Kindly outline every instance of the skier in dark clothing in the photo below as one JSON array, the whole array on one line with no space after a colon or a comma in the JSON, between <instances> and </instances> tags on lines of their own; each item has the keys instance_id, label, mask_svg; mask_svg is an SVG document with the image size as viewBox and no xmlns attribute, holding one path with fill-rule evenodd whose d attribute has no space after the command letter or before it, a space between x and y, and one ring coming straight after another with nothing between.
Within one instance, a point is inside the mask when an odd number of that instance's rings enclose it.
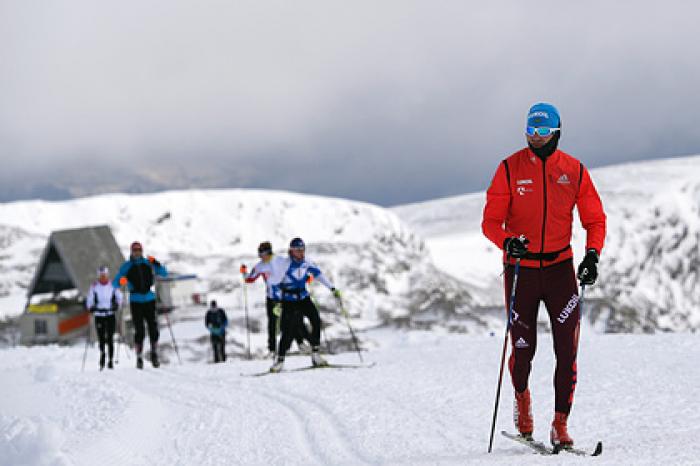
<instances>
[{"instance_id":1,"label":"skier in dark clothing","mask_svg":"<svg viewBox=\"0 0 700 466\"><path fill-rule=\"evenodd\" d=\"M206 314L205 321L205 325L209 331L214 355L214 363L225 362L226 358L225 347L226 329L228 325L228 320L225 311L217 306L217 302L213 299Z\"/></svg>"},{"instance_id":2,"label":"skier in dark clothing","mask_svg":"<svg viewBox=\"0 0 700 466\"><path fill-rule=\"evenodd\" d=\"M113 337L116 326L116 319L115 314L121 306L123 301L122 294L119 289L114 287L109 279L109 269L105 266L101 266L98 271L98 280L92 284L87 295L86 302L86 306L93 315L99 343L100 353L99 365L101 371L105 366L105 346L107 347L109 359L107 365L108 369L113 369L113 356L114 352Z\"/></svg>"},{"instance_id":3,"label":"skier in dark clothing","mask_svg":"<svg viewBox=\"0 0 700 466\"><path fill-rule=\"evenodd\" d=\"M156 275L162 277L167 277L167 270L161 263L151 256L144 258L142 245L138 241L131 244L131 254L129 260L125 261L113 281L113 285L117 287L122 284L127 284L130 295L129 299L133 325L135 329L135 347L137 368L142 369L143 365L142 353L145 336L145 326L147 325L149 338L151 346L151 360L153 367L159 367L158 349L157 345L159 336L156 308L156 296L152 288L155 282Z\"/></svg>"},{"instance_id":4,"label":"skier in dark clothing","mask_svg":"<svg viewBox=\"0 0 700 466\"><path fill-rule=\"evenodd\" d=\"M597 262L604 244L606 219L602 204L587 169L577 159L556 148L562 131L558 110L550 104L540 103L533 106L528 114L526 131L528 146L505 159L499 166L488 190L482 225L483 233L504 252L506 304L508 308L517 260L520 266L510 331L512 349L509 364L515 394L514 417L516 427L522 436L531 438L534 426L528 381L537 340L537 313L541 300L545 303L551 324L556 360L555 378L555 411L549 439L556 446L570 447L574 443L567 430L567 421L571 409L577 378L576 361L580 320L579 298L570 243L572 234L573 210L577 208L582 225L587 232L585 257L578 267L578 277L583 285L592 285L597 279Z\"/></svg>"}]
</instances>

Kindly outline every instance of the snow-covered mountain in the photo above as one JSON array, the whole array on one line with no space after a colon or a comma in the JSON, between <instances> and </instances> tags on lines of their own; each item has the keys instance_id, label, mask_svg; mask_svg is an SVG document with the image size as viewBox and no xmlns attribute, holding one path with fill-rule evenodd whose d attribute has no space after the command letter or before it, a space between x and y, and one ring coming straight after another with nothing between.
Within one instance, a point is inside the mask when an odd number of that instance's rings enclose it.
<instances>
[{"instance_id":1,"label":"snow-covered mountain","mask_svg":"<svg viewBox=\"0 0 700 466\"><path fill-rule=\"evenodd\" d=\"M240 311L242 300L238 266L242 262L253 265L257 243L269 239L280 253L293 235L303 237L309 245L308 253L346 293L347 305L361 326L369 327L387 322L416 327L439 325L458 331L480 331L498 326L499 315L485 311L502 307L500 251L481 235L480 224L485 194L478 193L387 209L365 203L282 192L251 190L207 190L135 195L104 195L62 202L29 201L0 204L0 316L17 315L24 305L24 293L47 237L51 230L108 223L125 253L131 240L144 241L147 252L158 257L174 270L199 274L202 289L228 307ZM608 234L600 268L601 278L589 293L587 312L600 331L688 330L700 328L699 242L700 232L700 156L614 166L591 170L608 214ZM337 310L325 289L314 292L330 323L340 323L331 312ZM262 283L250 295L254 318L262 318ZM581 257L584 232L576 225L573 244L577 259Z\"/></svg>"},{"instance_id":2,"label":"snow-covered mountain","mask_svg":"<svg viewBox=\"0 0 700 466\"><path fill-rule=\"evenodd\" d=\"M61 202L30 201L0 204L0 314L11 315L21 311L25 292L47 237L52 230L100 224L108 224L126 255L130 243L136 239L143 243L147 254L156 256L172 270L199 274L202 290L222 304L239 311L242 303L239 265L244 262L250 266L258 259L255 255L259 241L268 240L282 253L293 236L301 236L308 244L307 257L316 261L330 278L345 294L348 309L361 326L375 326L390 321L403 325L424 325L436 322L457 330L482 329L489 322L473 311L474 303L463 283L436 268L425 251L422 239L407 228L393 212L373 205L343 200L282 192L250 190L211 190L207 191L179 191L141 195L106 195ZM263 286L260 281L249 294L254 317L263 317ZM326 311L338 311L327 290L314 284L316 297ZM334 321L335 317L329 313L326 320Z\"/></svg>"},{"instance_id":3,"label":"snow-covered mountain","mask_svg":"<svg viewBox=\"0 0 700 466\"><path fill-rule=\"evenodd\" d=\"M608 217L608 234L600 265L600 280L589 290L586 311L601 331L680 331L700 328L700 156L693 156L613 166L590 170L599 191ZM480 305L499 305L502 301L500 251L481 235L480 224L485 197L484 192L397 207L392 209L419 234L423 236L437 266L444 271L469 283L470 291ZM572 244L578 261L582 256L585 233L577 223Z\"/></svg>"}]
</instances>

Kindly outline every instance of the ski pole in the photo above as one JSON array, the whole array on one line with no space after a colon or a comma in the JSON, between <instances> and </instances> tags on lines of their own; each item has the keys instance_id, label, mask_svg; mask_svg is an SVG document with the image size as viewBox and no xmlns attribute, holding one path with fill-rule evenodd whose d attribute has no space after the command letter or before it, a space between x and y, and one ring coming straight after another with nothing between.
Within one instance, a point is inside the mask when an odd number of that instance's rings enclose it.
<instances>
[{"instance_id":1,"label":"ski pole","mask_svg":"<svg viewBox=\"0 0 700 466\"><path fill-rule=\"evenodd\" d=\"M122 315L120 324L121 326L120 338L120 342L124 344L123 345L125 349L125 353L127 357L128 360L130 360L130 355L131 349L129 346L128 342L125 338L125 332L126 334L125 327L126 325L124 321L124 310L122 310Z\"/></svg>"},{"instance_id":2,"label":"ski pole","mask_svg":"<svg viewBox=\"0 0 700 466\"><path fill-rule=\"evenodd\" d=\"M119 283L122 288L122 306L120 311L119 326L119 332L120 344L124 342L125 330L124 316L126 300L127 293L128 289L127 285L128 281L126 277L120 277ZM128 344L124 343L127 359L130 359L129 348Z\"/></svg>"},{"instance_id":3,"label":"ski pole","mask_svg":"<svg viewBox=\"0 0 700 466\"><path fill-rule=\"evenodd\" d=\"M245 266L241 266L241 273L243 293L244 304L245 320L246 324L247 344L247 358L250 359L252 358L251 354L250 335L249 317L248 310L248 305L247 290L245 280Z\"/></svg>"},{"instance_id":4,"label":"ski pole","mask_svg":"<svg viewBox=\"0 0 700 466\"><path fill-rule=\"evenodd\" d=\"M341 313L345 316L347 325L349 330L358 355L361 362L363 362L363 360L360 349L357 337L356 336L351 325L349 315L344 306L341 298L337 296L337 299L341 309Z\"/></svg>"},{"instance_id":5,"label":"ski pole","mask_svg":"<svg viewBox=\"0 0 700 466\"><path fill-rule=\"evenodd\" d=\"M120 335L119 340L117 347L116 356L114 362L115 364L119 364L119 356L121 345L121 337Z\"/></svg>"},{"instance_id":6,"label":"ski pole","mask_svg":"<svg viewBox=\"0 0 700 466\"><path fill-rule=\"evenodd\" d=\"M169 311L165 313L164 313L171 337L176 354L178 358L179 364L183 364L181 359L176 341L172 328L169 317Z\"/></svg>"},{"instance_id":7,"label":"ski pole","mask_svg":"<svg viewBox=\"0 0 700 466\"><path fill-rule=\"evenodd\" d=\"M116 320L116 324L117 330L119 334L119 341L117 345L117 349L115 361L114 360L115 364L119 364L120 349L122 345L123 339L122 335L123 309L124 303L123 298L126 294L122 293L122 303L120 307L117 311L117 315L115 316Z\"/></svg>"},{"instance_id":8,"label":"ski pole","mask_svg":"<svg viewBox=\"0 0 700 466\"><path fill-rule=\"evenodd\" d=\"M119 343L118 341L117 352L115 361L115 365L119 363L120 348L124 345L126 358L130 360L129 348L124 339L124 323L123 316L124 310L123 308L117 312L119 312L118 327Z\"/></svg>"},{"instance_id":9,"label":"ski pole","mask_svg":"<svg viewBox=\"0 0 700 466\"><path fill-rule=\"evenodd\" d=\"M86 340L85 348L84 349L84 353L82 361L82 365L81 372L84 372L86 361L87 354L88 350L88 346L90 342L91 333L92 319L92 313L89 318L87 329Z\"/></svg>"},{"instance_id":10,"label":"ski pole","mask_svg":"<svg viewBox=\"0 0 700 466\"><path fill-rule=\"evenodd\" d=\"M587 284L583 283L581 285L581 291L579 299L579 320L581 320L583 313L584 297L585 293L586 285ZM582 274L580 280L583 280L588 273L588 269L585 269Z\"/></svg>"},{"instance_id":11,"label":"ski pole","mask_svg":"<svg viewBox=\"0 0 700 466\"><path fill-rule=\"evenodd\" d=\"M513 318L515 297L520 268L520 257L516 261L510 298L508 316L502 350L499 375L492 421L488 451L491 454L497 417L501 389L503 377L505 358L507 349L508 337Z\"/></svg>"},{"instance_id":12,"label":"ski pole","mask_svg":"<svg viewBox=\"0 0 700 466\"><path fill-rule=\"evenodd\" d=\"M325 330L325 327L323 326L323 322L321 322L321 329L323 336L323 338L326 344L328 354L333 354L330 342L327 337Z\"/></svg>"}]
</instances>

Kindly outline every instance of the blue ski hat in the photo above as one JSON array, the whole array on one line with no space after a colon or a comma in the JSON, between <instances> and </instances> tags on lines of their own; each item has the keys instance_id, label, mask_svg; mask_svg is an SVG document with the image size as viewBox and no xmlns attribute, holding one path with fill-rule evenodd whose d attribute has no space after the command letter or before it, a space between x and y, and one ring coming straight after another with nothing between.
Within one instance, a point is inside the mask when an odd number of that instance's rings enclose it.
<instances>
[{"instance_id":1,"label":"blue ski hat","mask_svg":"<svg viewBox=\"0 0 700 466\"><path fill-rule=\"evenodd\" d=\"M302 239L297 237L292 240L289 245L290 249L305 249L305 245L303 240Z\"/></svg>"},{"instance_id":2,"label":"blue ski hat","mask_svg":"<svg viewBox=\"0 0 700 466\"><path fill-rule=\"evenodd\" d=\"M548 103L541 102L533 105L528 112L527 121L527 126L540 127L546 127L555 128L560 127L561 122L559 113L556 107Z\"/></svg>"}]
</instances>

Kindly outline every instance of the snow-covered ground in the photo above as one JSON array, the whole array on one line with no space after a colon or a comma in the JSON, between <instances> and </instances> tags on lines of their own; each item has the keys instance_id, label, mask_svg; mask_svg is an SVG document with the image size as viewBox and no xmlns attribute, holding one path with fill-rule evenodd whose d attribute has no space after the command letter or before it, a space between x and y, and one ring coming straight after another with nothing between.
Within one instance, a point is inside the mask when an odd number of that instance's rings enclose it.
<instances>
[{"instance_id":1,"label":"snow-covered ground","mask_svg":"<svg viewBox=\"0 0 700 466\"><path fill-rule=\"evenodd\" d=\"M592 447L597 440L604 440L604 453L600 458L540 457L525 448L497 435L493 454L486 453L502 337L470 336L432 332L375 330L361 336L381 343L364 357L378 364L370 369L304 371L254 378L240 375L267 369L270 361L230 359L226 364L183 363L137 371L123 353L115 371L97 372L97 351L90 350L87 371L80 373L83 346L16 348L0 351L0 465L245 465L468 464L650 464L699 464L700 411L696 409L700 375L695 357L698 336L690 334L628 335L598 335L584 328L581 342L578 389L569 428L579 447ZM534 398L535 436L545 440L553 404L551 339L542 334L530 382ZM506 377L497 430L511 429L512 396ZM351 352L329 357L335 362L357 362L357 355ZM289 357L287 367L308 365L307 356Z\"/></svg>"}]
</instances>

